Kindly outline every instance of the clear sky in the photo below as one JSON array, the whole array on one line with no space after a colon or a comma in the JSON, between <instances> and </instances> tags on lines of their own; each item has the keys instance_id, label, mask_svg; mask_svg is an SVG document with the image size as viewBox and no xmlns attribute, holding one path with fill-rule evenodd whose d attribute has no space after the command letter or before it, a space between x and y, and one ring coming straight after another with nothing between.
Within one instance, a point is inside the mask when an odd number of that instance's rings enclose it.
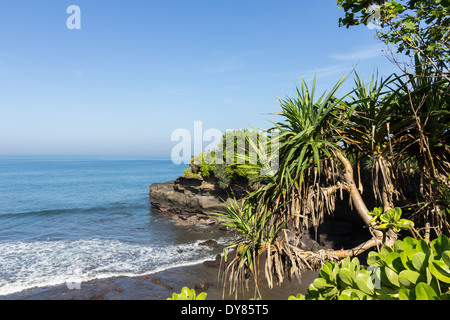
<instances>
[{"instance_id":1,"label":"clear sky","mask_svg":"<svg viewBox=\"0 0 450 320\"><path fill-rule=\"evenodd\" d=\"M229 0L225 1L211 0L17 0L1 2L0 7L0 155L49 155L112 154L168 155L176 143L170 140L173 130L184 128L193 132L194 121L202 121L204 130L214 128L221 130L255 127L264 128L277 118L268 114L279 110L277 99L293 94L294 82L299 83L303 77L310 83L316 71L319 91L331 88L338 79L347 74L356 66L359 74L367 79L377 67L382 75L397 71L380 50L384 47L373 36L375 31L365 27L347 29L338 27L338 20L342 13L334 0ZM68 29L66 22L71 15L66 12L69 5L77 5L81 10L81 29ZM350 77L346 86L351 87L353 81Z\"/></svg>"}]
</instances>

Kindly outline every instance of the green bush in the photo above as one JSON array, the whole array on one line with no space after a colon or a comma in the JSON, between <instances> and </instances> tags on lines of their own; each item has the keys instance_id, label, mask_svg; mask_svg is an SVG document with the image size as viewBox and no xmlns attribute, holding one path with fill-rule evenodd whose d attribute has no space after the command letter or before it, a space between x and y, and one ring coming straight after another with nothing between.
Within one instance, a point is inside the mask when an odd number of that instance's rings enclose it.
<instances>
[{"instance_id":1,"label":"green bush","mask_svg":"<svg viewBox=\"0 0 450 320\"><path fill-rule=\"evenodd\" d=\"M203 162L200 168L201 173L203 177L208 178L209 178L214 171L215 165L213 164L208 164L204 162Z\"/></svg>"},{"instance_id":2,"label":"green bush","mask_svg":"<svg viewBox=\"0 0 450 320\"><path fill-rule=\"evenodd\" d=\"M197 175L195 173L194 174L190 168L188 168L183 171L184 172L184 176L190 178L188 177L195 178Z\"/></svg>"},{"instance_id":3,"label":"green bush","mask_svg":"<svg viewBox=\"0 0 450 320\"><path fill-rule=\"evenodd\" d=\"M173 293L172 297L167 299L168 300L206 300L207 293L204 292L197 295L194 289L190 289L186 287L183 287L180 294L174 293Z\"/></svg>"},{"instance_id":4,"label":"green bush","mask_svg":"<svg viewBox=\"0 0 450 320\"><path fill-rule=\"evenodd\" d=\"M367 261L368 266L361 265L356 257L351 260L347 258L338 263L327 262L319 272L319 277L309 286L307 295L290 296L289 300L450 300L450 254L449 239L443 235L428 244L423 240L406 237L405 239L396 241L393 248L383 245L379 253L374 251L369 253Z\"/></svg>"},{"instance_id":5,"label":"green bush","mask_svg":"<svg viewBox=\"0 0 450 320\"><path fill-rule=\"evenodd\" d=\"M223 135L219 146L222 145L222 149L211 151L196 155L192 158L192 162L197 165L202 177L207 178L214 177L218 179L220 188L226 189L234 182L244 179L251 183L257 180L260 176L262 164L257 159L256 163L251 163L249 153L251 148L251 144L250 140L258 140L258 133L248 130L237 130L228 132ZM227 159L226 153L227 149L227 136L229 141L233 141L234 145L234 156L233 163L226 163ZM218 162L219 158L223 163Z\"/></svg>"},{"instance_id":6,"label":"green bush","mask_svg":"<svg viewBox=\"0 0 450 320\"><path fill-rule=\"evenodd\" d=\"M218 181L219 187L223 189L227 189L230 185L232 181L231 180L227 171L227 165L225 164L216 164L214 170L214 174Z\"/></svg>"}]
</instances>

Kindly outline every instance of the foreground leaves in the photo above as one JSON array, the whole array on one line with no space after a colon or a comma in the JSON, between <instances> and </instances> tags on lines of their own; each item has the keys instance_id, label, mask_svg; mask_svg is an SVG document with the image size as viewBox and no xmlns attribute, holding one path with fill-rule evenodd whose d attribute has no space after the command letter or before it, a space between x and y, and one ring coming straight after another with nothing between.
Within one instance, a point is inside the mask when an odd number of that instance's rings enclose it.
<instances>
[{"instance_id":1,"label":"foreground leaves","mask_svg":"<svg viewBox=\"0 0 450 320\"><path fill-rule=\"evenodd\" d=\"M399 240L391 247L383 246L379 252L370 252L367 261L367 266L361 265L356 257L351 260L347 258L338 263L327 262L319 272L319 277L310 285L307 295L290 296L289 300L450 300L450 254L449 239L443 234L428 245L425 241L408 237L403 240Z\"/></svg>"},{"instance_id":2,"label":"foreground leaves","mask_svg":"<svg viewBox=\"0 0 450 320\"><path fill-rule=\"evenodd\" d=\"M180 294L174 293L173 293L172 297L167 299L168 300L206 300L207 293L204 292L197 295L194 289L190 289L186 287L183 287Z\"/></svg>"}]
</instances>

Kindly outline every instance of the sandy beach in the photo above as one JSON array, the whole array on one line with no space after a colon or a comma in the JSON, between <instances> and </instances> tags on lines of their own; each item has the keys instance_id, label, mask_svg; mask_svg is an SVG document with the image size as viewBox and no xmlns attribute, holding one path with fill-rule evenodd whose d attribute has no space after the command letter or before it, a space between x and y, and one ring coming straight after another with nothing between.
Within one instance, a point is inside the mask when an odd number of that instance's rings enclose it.
<instances>
[{"instance_id":1,"label":"sandy beach","mask_svg":"<svg viewBox=\"0 0 450 320\"><path fill-rule=\"evenodd\" d=\"M179 267L148 275L137 277L121 277L92 281L80 284L79 289L71 289L66 284L53 287L32 289L6 296L0 297L0 300L165 300L175 292L180 292L183 287L196 288L197 293L207 292L207 300L247 300L254 297L254 283L249 280L249 290L239 291L237 299L234 294L230 295L227 288L224 294L223 283L218 277L218 268L199 264L191 266ZM299 293L306 293L308 286L317 276L317 271L305 271L302 277L302 282L294 281L286 281L280 286L269 289L265 280L260 285L260 290L263 300L287 300L289 296Z\"/></svg>"}]
</instances>

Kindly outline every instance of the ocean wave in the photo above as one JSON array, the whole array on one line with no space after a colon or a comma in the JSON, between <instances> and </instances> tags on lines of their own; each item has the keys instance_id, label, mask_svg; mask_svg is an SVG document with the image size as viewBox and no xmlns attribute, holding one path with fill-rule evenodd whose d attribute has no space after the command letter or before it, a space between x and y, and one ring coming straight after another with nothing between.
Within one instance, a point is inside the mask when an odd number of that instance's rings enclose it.
<instances>
[{"instance_id":1,"label":"ocean wave","mask_svg":"<svg viewBox=\"0 0 450 320\"><path fill-rule=\"evenodd\" d=\"M0 244L0 296L11 294L34 288L61 285L75 286L91 280L123 276L141 276L180 266L196 264L214 258L214 249L198 245L200 241L185 244L161 245L156 244L146 245L123 242L116 240L89 239L91 240L65 241L19 242Z\"/></svg>"},{"instance_id":2,"label":"ocean wave","mask_svg":"<svg viewBox=\"0 0 450 320\"><path fill-rule=\"evenodd\" d=\"M151 205L144 201L140 201L135 203L115 202L107 205L103 205L88 207L60 208L62 209L47 209L31 211L4 213L0 213L0 219L15 218L38 217L45 217L58 215L73 214L79 214L102 213L121 214L125 214L130 211L133 211L137 209L150 209Z\"/></svg>"}]
</instances>

